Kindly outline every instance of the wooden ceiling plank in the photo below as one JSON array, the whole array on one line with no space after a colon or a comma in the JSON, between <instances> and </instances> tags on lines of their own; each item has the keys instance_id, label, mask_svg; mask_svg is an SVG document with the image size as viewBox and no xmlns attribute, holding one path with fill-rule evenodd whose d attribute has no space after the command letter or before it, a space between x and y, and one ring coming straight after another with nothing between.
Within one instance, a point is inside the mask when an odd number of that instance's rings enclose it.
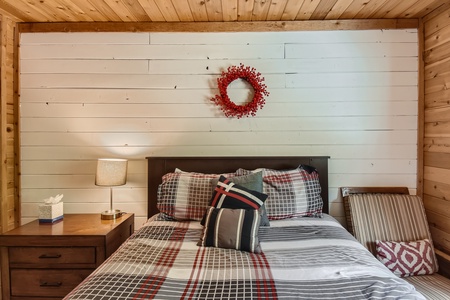
<instances>
[{"instance_id":1,"label":"wooden ceiling plank","mask_svg":"<svg viewBox=\"0 0 450 300\"><path fill-rule=\"evenodd\" d=\"M434 18L440 14L449 10L450 8L450 1L446 0L442 0L439 2L443 2L432 11L426 15L422 17L422 21L425 23Z\"/></svg>"},{"instance_id":2,"label":"wooden ceiling plank","mask_svg":"<svg viewBox=\"0 0 450 300\"><path fill-rule=\"evenodd\" d=\"M89 4L90 4L98 11L104 16L106 17L108 21L113 22L121 21L122 20L114 11L109 5L102 0L88 0Z\"/></svg>"},{"instance_id":3,"label":"wooden ceiling plank","mask_svg":"<svg viewBox=\"0 0 450 300\"><path fill-rule=\"evenodd\" d=\"M353 0L338 0L325 17L326 21L327 20L339 19L340 17L344 12L350 5L352 1Z\"/></svg>"},{"instance_id":4,"label":"wooden ceiling plank","mask_svg":"<svg viewBox=\"0 0 450 300\"><path fill-rule=\"evenodd\" d=\"M205 0L207 13L208 15L208 20L211 21L222 21L223 15L222 9L222 5L221 0ZM223 0L226 1L228 0Z\"/></svg>"},{"instance_id":5,"label":"wooden ceiling plank","mask_svg":"<svg viewBox=\"0 0 450 300\"><path fill-rule=\"evenodd\" d=\"M41 13L32 6L25 3L21 0L0 0L0 10L5 12L10 17L15 21L23 22L22 21L28 22L35 21L50 21L47 15Z\"/></svg>"},{"instance_id":6,"label":"wooden ceiling plank","mask_svg":"<svg viewBox=\"0 0 450 300\"><path fill-rule=\"evenodd\" d=\"M135 20L140 21L152 21L146 12L137 0L121 0L123 4L134 17Z\"/></svg>"},{"instance_id":7,"label":"wooden ceiling plank","mask_svg":"<svg viewBox=\"0 0 450 300\"><path fill-rule=\"evenodd\" d=\"M227 1L222 1L222 7L223 21L237 21L238 10L237 5L237 0L225 0Z\"/></svg>"},{"instance_id":8,"label":"wooden ceiling plank","mask_svg":"<svg viewBox=\"0 0 450 300\"><path fill-rule=\"evenodd\" d=\"M59 4L53 0L42 0L35 4L37 8L38 6L42 11L46 11L49 15L50 13L50 20L55 21L64 21L77 22L77 21L73 15L72 15L63 9L65 8L59 6Z\"/></svg>"},{"instance_id":9,"label":"wooden ceiling plank","mask_svg":"<svg viewBox=\"0 0 450 300\"><path fill-rule=\"evenodd\" d=\"M364 9L368 2L367 0L353 0L349 7L346 9L340 17L340 18L345 19L354 19L358 12L359 12Z\"/></svg>"},{"instance_id":10,"label":"wooden ceiling plank","mask_svg":"<svg viewBox=\"0 0 450 300\"><path fill-rule=\"evenodd\" d=\"M429 13L438 7L442 4L442 1L430 0L422 0L417 2L412 6L410 8L403 12L401 17L406 18L418 18L423 16Z\"/></svg>"},{"instance_id":11,"label":"wooden ceiling plank","mask_svg":"<svg viewBox=\"0 0 450 300\"><path fill-rule=\"evenodd\" d=\"M93 21L109 21L109 19L104 15L95 7L88 1L82 1L72 0L73 4L73 5L77 6L80 10L87 14Z\"/></svg>"},{"instance_id":12,"label":"wooden ceiling plank","mask_svg":"<svg viewBox=\"0 0 450 300\"><path fill-rule=\"evenodd\" d=\"M15 2L15 0L8 0L8 2L12 2L12 5L16 6L19 3L21 3L26 6L24 9L25 12L28 9L33 12L35 11L39 14L45 16L46 19L51 22L52 21L57 21L55 18L55 14L51 11L49 11L43 3L39 1L30 0L26 1L22 0L19 2Z\"/></svg>"},{"instance_id":13,"label":"wooden ceiling plank","mask_svg":"<svg viewBox=\"0 0 450 300\"><path fill-rule=\"evenodd\" d=\"M310 20L311 19L318 20L323 20L332 9L335 4L336 4L338 0L322 0L316 8L311 16Z\"/></svg>"},{"instance_id":14,"label":"wooden ceiling plank","mask_svg":"<svg viewBox=\"0 0 450 300\"><path fill-rule=\"evenodd\" d=\"M154 0L137 0L144 10L151 20L152 21L156 22L160 22L165 21L165 19Z\"/></svg>"},{"instance_id":15,"label":"wooden ceiling plank","mask_svg":"<svg viewBox=\"0 0 450 300\"><path fill-rule=\"evenodd\" d=\"M265 21L267 18L268 12L271 4L271 0L254 0L254 4L252 18L253 21Z\"/></svg>"},{"instance_id":16,"label":"wooden ceiling plank","mask_svg":"<svg viewBox=\"0 0 450 300\"><path fill-rule=\"evenodd\" d=\"M159 9L162 14L167 22L179 22L180 20L176 11L171 1L163 0L155 0L155 2Z\"/></svg>"},{"instance_id":17,"label":"wooden ceiling plank","mask_svg":"<svg viewBox=\"0 0 450 300\"><path fill-rule=\"evenodd\" d=\"M238 21L251 21L252 19L253 10L254 4L254 0L238 0Z\"/></svg>"},{"instance_id":18,"label":"wooden ceiling plank","mask_svg":"<svg viewBox=\"0 0 450 300\"><path fill-rule=\"evenodd\" d=\"M408 9L416 3L424 0L414 0L410 1L400 1L396 3L398 4L383 17L385 18L396 18L396 17L401 15Z\"/></svg>"},{"instance_id":19,"label":"wooden ceiling plank","mask_svg":"<svg viewBox=\"0 0 450 300\"><path fill-rule=\"evenodd\" d=\"M127 22L136 22L137 20L135 16L127 9L127 5L124 4L123 1L119 0L103 0L119 17L122 21Z\"/></svg>"},{"instance_id":20,"label":"wooden ceiling plank","mask_svg":"<svg viewBox=\"0 0 450 300\"><path fill-rule=\"evenodd\" d=\"M208 21L208 17L206 9L205 1L203 0L188 0L191 13L192 13L194 20L200 22L204 21Z\"/></svg>"},{"instance_id":21,"label":"wooden ceiling plank","mask_svg":"<svg viewBox=\"0 0 450 300\"><path fill-rule=\"evenodd\" d=\"M190 6L187 0L172 0L172 4L176 11L179 19L183 22L189 22L194 21L194 18L190 8Z\"/></svg>"},{"instance_id":22,"label":"wooden ceiling plank","mask_svg":"<svg viewBox=\"0 0 450 300\"><path fill-rule=\"evenodd\" d=\"M289 0L282 15L281 20L287 20L291 21L295 20L305 0Z\"/></svg>"},{"instance_id":23,"label":"wooden ceiling plank","mask_svg":"<svg viewBox=\"0 0 450 300\"><path fill-rule=\"evenodd\" d=\"M283 13L284 12L288 1L286 0L272 0L268 13L266 20L275 21L281 20Z\"/></svg>"},{"instance_id":24,"label":"wooden ceiling plank","mask_svg":"<svg viewBox=\"0 0 450 300\"><path fill-rule=\"evenodd\" d=\"M299 11L296 17L296 20L309 20L314 12L314 11L319 4L321 0L307 0L305 1L304 1L302 6Z\"/></svg>"},{"instance_id":25,"label":"wooden ceiling plank","mask_svg":"<svg viewBox=\"0 0 450 300\"><path fill-rule=\"evenodd\" d=\"M384 5L379 7L370 17L371 18L379 19L382 18L393 9L394 9L397 4L397 1L388 0ZM410 1L412 0L408 0L406 1Z\"/></svg>"},{"instance_id":26,"label":"wooden ceiling plank","mask_svg":"<svg viewBox=\"0 0 450 300\"><path fill-rule=\"evenodd\" d=\"M62 22L38 23L18 23L19 32L126 32L257 32L290 31L297 31L306 30L310 31L331 30L359 30L382 29L405 29L418 28L418 19L378 19L376 20L338 20L316 21L280 21L250 22L177 22L173 23L161 22L83 22L72 23Z\"/></svg>"},{"instance_id":27,"label":"wooden ceiling plank","mask_svg":"<svg viewBox=\"0 0 450 300\"><path fill-rule=\"evenodd\" d=\"M369 18L379 9L383 6L384 6L387 1L391 1L389 0L372 0L368 2L365 7L358 12L355 16L354 19L364 19Z\"/></svg>"},{"instance_id":28,"label":"wooden ceiling plank","mask_svg":"<svg viewBox=\"0 0 450 300\"><path fill-rule=\"evenodd\" d=\"M96 20L96 18L92 18L86 11L82 9L71 1L69 0L64 0L62 1L58 1L59 5L66 8L69 11L75 16L78 21L92 21ZM84 2L82 1L76 1L79 2Z\"/></svg>"}]
</instances>

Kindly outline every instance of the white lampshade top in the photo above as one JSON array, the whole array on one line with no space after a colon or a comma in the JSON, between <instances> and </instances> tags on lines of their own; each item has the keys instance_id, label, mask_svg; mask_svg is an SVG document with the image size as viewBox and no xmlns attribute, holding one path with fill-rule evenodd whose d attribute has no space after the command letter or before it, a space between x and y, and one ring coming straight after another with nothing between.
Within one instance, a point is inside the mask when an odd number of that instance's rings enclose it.
<instances>
[{"instance_id":1,"label":"white lampshade top","mask_svg":"<svg viewBox=\"0 0 450 300\"><path fill-rule=\"evenodd\" d=\"M101 158L103 159L98 159L96 172L95 185L100 186L116 186L125 185L127 180L127 159L119 159Z\"/></svg>"}]
</instances>

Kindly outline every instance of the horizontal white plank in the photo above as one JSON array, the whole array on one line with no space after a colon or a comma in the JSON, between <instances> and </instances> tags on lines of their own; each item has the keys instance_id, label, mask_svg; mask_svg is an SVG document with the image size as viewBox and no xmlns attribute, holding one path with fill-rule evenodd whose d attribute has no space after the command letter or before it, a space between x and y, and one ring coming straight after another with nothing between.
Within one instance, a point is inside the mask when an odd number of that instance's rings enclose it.
<instances>
[{"instance_id":1,"label":"horizontal white plank","mask_svg":"<svg viewBox=\"0 0 450 300\"><path fill-rule=\"evenodd\" d=\"M386 44L378 43L364 43L357 42L353 43L340 43L328 44L325 46L322 44L286 44L286 58L320 58L343 57L359 58L362 57L418 57L418 49L409 43L390 43Z\"/></svg>"},{"instance_id":2,"label":"horizontal white plank","mask_svg":"<svg viewBox=\"0 0 450 300\"><path fill-rule=\"evenodd\" d=\"M275 59L263 60L259 59L247 60L209 60L205 59L185 60L158 60L154 59L130 60L67 59L56 59L24 60L21 65L21 74L34 73L49 74L53 73L66 74L74 73L93 74L103 73L108 74L202 74L209 74L215 76L225 70L230 66L242 64L253 67L264 76L264 73L305 73L314 72L318 73L331 72L368 72L391 71L418 71L418 57L386 57L370 58L332 58L310 59Z\"/></svg>"},{"instance_id":3,"label":"horizontal white plank","mask_svg":"<svg viewBox=\"0 0 450 300\"><path fill-rule=\"evenodd\" d=\"M149 44L149 33L114 32L109 33L105 32L98 33L92 32L88 33L84 32L71 33L56 32L52 33L21 33L20 37L21 37L20 41L21 45L36 44L108 44L112 45L123 44Z\"/></svg>"},{"instance_id":4,"label":"horizontal white plank","mask_svg":"<svg viewBox=\"0 0 450 300\"><path fill-rule=\"evenodd\" d=\"M130 74L128 75L122 74L37 74L23 74L21 77L21 85L25 88L144 88L167 89L209 89L217 87L217 82L216 78L206 75L193 75L189 76L183 75L142 75ZM264 77L266 85L276 88L285 86L285 74L271 74ZM234 87L239 88L244 87L244 84L239 84Z\"/></svg>"},{"instance_id":5,"label":"horizontal white plank","mask_svg":"<svg viewBox=\"0 0 450 300\"><path fill-rule=\"evenodd\" d=\"M84 175L85 174L79 175L42 175L44 174L36 175L23 175L21 179L24 189L34 188L55 189L71 189L82 188L80 189L93 188L102 189L105 195L109 195L109 189L104 187L99 187L95 186L95 172L94 174ZM122 189L141 188L147 187L147 178L141 175L129 174L128 173L126 185L113 188L116 190Z\"/></svg>"},{"instance_id":6,"label":"horizontal white plank","mask_svg":"<svg viewBox=\"0 0 450 300\"><path fill-rule=\"evenodd\" d=\"M97 165L97 160L60 160L52 159L50 160L44 160L32 161L26 160L22 162L21 169L21 174L32 175L78 175L95 174ZM133 174L139 176L146 176L147 172L147 162L142 159L140 160L128 160L127 174ZM113 158L122 158L114 156Z\"/></svg>"},{"instance_id":7,"label":"horizontal white plank","mask_svg":"<svg viewBox=\"0 0 450 300\"><path fill-rule=\"evenodd\" d=\"M301 74L286 74L286 86L289 87L352 87L377 86L417 86L418 82L418 72L377 72L369 73L323 73Z\"/></svg>"},{"instance_id":8,"label":"horizontal white plank","mask_svg":"<svg viewBox=\"0 0 450 300\"><path fill-rule=\"evenodd\" d=\"M282 117L264 118L260 117L256 118L227 119L223 118L162 118L158 117L150 118L120 118L120 123L115 117L101 118L87 118L83 117L75 118L48 117L44 118L30 117L22 117L21 132L25 133L32 132L146 132L185 132L194 131L198 132L207 131L223 132L262 131L290 131L305 130L312 131L333 129L333 131L340 130L380 130L392 130L417 129L417 116L412 116L337 116L322 118L304 116L300 118L292 118Z\"/></svg>"},{"instance_id":9,"label":"horizontal white plank","mask_svg":"<svg viewBox=\"0 0 450 300\"><path fill-rule=\"evenodd\" d=\"M35 102L54 103L127 103L131 104L138 103L205 103L215 95L218 94L218 90L214 88L198 89L185 89L181 91L176 89L129 89L125 88L97 89L88 88L82 89L26 88L22 86L20 99L21 103ZM270 95L266 98L267 102L315 102L346 101L417 101L418 95L418 90L416 86L360 87L290 88L276 88L271 85L268 89Z\"/></svg>"},{"instance_id":10,"label":"horizontal white plank","mask_svg":"<svg viewBox=\"0 0 450 300\"><path fill-rule=\"evenodd\" d=\"M97 74L101 73L110 74L149 74L149 60L47 60L41 59L43 60L25 60L21 65L21 74L35 73L44 74L58 73L61 74L73 74L77 73L90 74Z\"/></svg>"},{"instance_id":11,"label":"horizontal white plank","mask_svg":"<svg viewBox=\"0 0 450 300\"><path fill-rule=\"evenodd\" d=\"M206 146L221 145L310 145L335 145L343 143L351 145L391 144L393 140L397 144L417 144L416 130L380 131L355 131L312 131L260 132L214 132L154 133L57 133L50 132L44 133L22 133L22 146L93 146L117 147L121 146L132 147L139 147L156 145L185 146L202 145Z\"/></svg>"},{"instance_id":12,"label":"horizontal white plank","mask_svg":"<svg viewBox=\"0 0 450 300\"><path fill-rule=\"evenodd\" d=\"M414 43L418 41L417 33L417 29L403 29L401 30L371 30L319 31L296 31L274 32L250 32L228 33L150 33L150 40L151 44L225 44L248 44L295 43L320 43L324 44L333 43L351 43L356 41L361 42L380 43L395 42L393 43L408 42Z\"/></svg>"},{"instance_id":13,"label":"horizontal white plank","mask_svg":"<svg viewBox=\"0 0 450 300\"><path fill-rule=\"evenodd\" d=\"M59 188L24 188L22 195L22 203L43 203L43 200L61 193L63 195L62 202L65 203L104 203L106 198L107 201L110 196L108 187L98 187L92 184L92 187L74 189L58 187ZM140 188L114 188L113 193L114 199L123 203L147 202L147 186Z\"/></svg>"},{"instance_id":14,"label":"horizontal white plank","mask_svg":"<svg viewBox=\"0 0 450 300\"><path fill-rule=\"evenodd\" d=\"M203 104L90 104L86 103L74 104L64 104L24 103L21 107L21 113L24 118L33 117L44 117L48 118L53 117L67 117L76 118L80 117L99 118L108 118L112 117L121 118L133 117L138 118L159 118L163 117L168 118L178 118L183 117L198 118L225 117L219 107L209 101ZM403 101L395 102L381 102L377 101L367 102L332 102L328 103L324 102L314 103L274 103L266 102L265 106L257 111L257 117L299 117L352 116L390 115L399 116L413 116L417 115L417 105L414 101L407 102Z\"/></svg>"},{"instance_id":15,"label":"horizontal white plank","mask_svg":"<svg viewBox=\"0 0 450 300\"><path fill-rule=\"evenodd\" d=\"M329 174L329 186L336 188L346 186L399 186L416 187L417 184L416 179L416 173L410 174L403 174L405 173L395 174L382 173L374 174L344 174Z\"/></svg>"},{"instance_id":16,"label":"horizontal white plank","mask_svg":"<svg viewBox=\"0 0 450 300\"><path fill-rule=\"evenodd\" d=\"M350 159L346 160L340 159L331 159L329 162L329 168L330 172L338 172L344 174L377 174L381 173L388 174L393 174L404 173L415 174L417 170L417 161L414 159L394 159L390 160L374 159L367 159L363 160L359 159Z\"/></svg>"},{"instance_id":17,"label":"horizontal white plank","mask_svg":"<svg viewBox=\"0 0 450 300\"><path fill-rule=\"evenodd\" d=\"M201 45L118 45L111 46L102 44L98 45L73 43L69 45L65 44L45 44L21 45L21 60L36 59L130 59L227 59L284 58L284 45L280 44L270 44L263 47L259 45L213 45L209 44Z\"/></svg>"},{"instance_id":18,"label":"horizontal white plank","mask_svg":"<svg viewBox=\"0 0 450 300\"><path fill-rule=\"evenodd\" d=\"M363 158L384 158L417 159L417 147L416 143L403 145L398 143L385 145L376 144L366 145L348 145L345 140L340 143L333 145L266 145L258 147L251 145L208 145L207 147L203 145L190 145L177 146L163 145L132 147L127 146L115 147L100 146L96 147L92 146L86 147L79 146L75 147L65 146L39 146L21 147L21 154L22 160L50 160L67 159L92 160L102 157L126 157L130 159L142 159L149 156L265 156L283 156L310 155L329 156L333 158L352 159Z\"/></svg>"}]
</instances>

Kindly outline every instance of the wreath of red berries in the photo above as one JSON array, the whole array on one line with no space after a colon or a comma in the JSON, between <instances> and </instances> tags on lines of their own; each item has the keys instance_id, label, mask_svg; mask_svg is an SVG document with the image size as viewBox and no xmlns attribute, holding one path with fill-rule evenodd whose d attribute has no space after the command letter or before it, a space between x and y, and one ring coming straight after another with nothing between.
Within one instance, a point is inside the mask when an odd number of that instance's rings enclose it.
<instances>
[{"instance_id":1,"label":"wreath of red berries","mask_svg":"<svg viewBox=\"0 0 450 300\"><path fill-rule=\"evenodd\" d=\"M261 73L255 71L257 69L241 64L238 66L232 66L228 67L227 71L223 71L217 81L219 92L220 93L211 99L216 105L220 106L226 117L236 117L238 118L251 116L255 116L258 109L263 107L265 103L265 97L269 95L267 87L264 83L264 77L261 77ZM246 80L251 85L254 90L254 95L252 101L242 105L238 105L231 101L227 93L227 89L230 83L239 78Z\"/></svg>"}]
</instances>

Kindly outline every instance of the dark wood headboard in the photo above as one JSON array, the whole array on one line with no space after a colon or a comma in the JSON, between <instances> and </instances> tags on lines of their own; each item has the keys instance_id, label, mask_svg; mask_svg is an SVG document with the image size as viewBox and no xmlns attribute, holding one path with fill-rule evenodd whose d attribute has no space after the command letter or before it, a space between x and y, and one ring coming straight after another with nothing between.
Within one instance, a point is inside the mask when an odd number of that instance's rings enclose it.
<instances>
[{"instance_id":1,"label":"dark wood headboard","mask_svg":"<svg viewBox=\"0 0 450 300\"><path fill-rule=\"evenodd\" d=\"M321 195L324 202L323 213L329 213L328 184L328 156L297 156L277 157L272 157L147 157L148 163L148 217L149 217L159 212L156 205L157 201L157 190L162 181L162 176L167 173L172 172L177 168L185 171L207 173L220 173L233 172L240 168L250 169L263 168L261 167L281 170L286 169L292 169L301 164L308 165L315 167L319 173L321 188Z\"/></svg>"}]
</instances>

